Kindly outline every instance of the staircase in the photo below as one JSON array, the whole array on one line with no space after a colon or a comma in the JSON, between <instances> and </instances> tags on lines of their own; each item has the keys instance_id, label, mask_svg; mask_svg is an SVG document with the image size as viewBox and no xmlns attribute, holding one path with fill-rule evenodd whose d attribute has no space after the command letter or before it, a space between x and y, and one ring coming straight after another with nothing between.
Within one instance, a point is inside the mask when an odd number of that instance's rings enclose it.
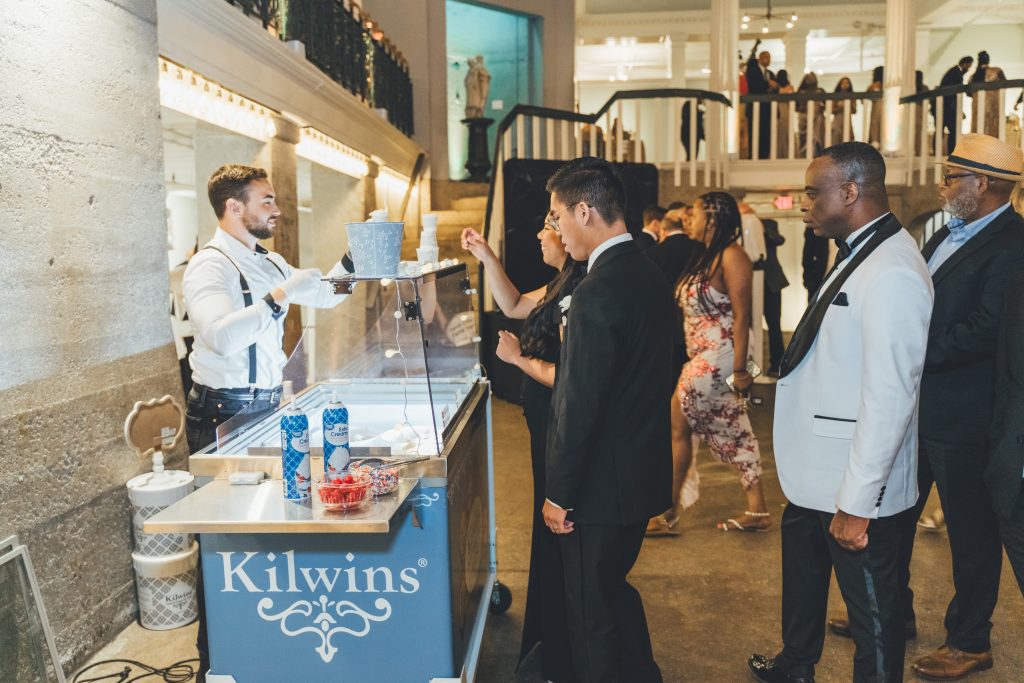
<instances>
[{"instance_id":1,"label":"staircase","mask_svg":"<svg viewBox=\"0 0 1024 683\"><path fill-rule=\"evenodd\" d=\"M473 196L450 200L452 209L432 211L438 218L437 239L441 258L456 258L466 263L473 287L478 287L478 269L479 261L461 248L461 234L464 228L471 227L482 233L487 201L487 196Z\"/></svg>"}]
</instances>

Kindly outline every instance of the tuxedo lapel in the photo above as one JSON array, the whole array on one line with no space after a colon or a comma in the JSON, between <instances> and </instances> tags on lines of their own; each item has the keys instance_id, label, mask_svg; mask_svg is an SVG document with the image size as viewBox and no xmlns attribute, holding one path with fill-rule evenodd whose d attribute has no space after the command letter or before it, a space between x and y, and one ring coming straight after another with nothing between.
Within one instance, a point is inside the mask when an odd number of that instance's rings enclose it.
<instances>
[{"instance_id":1,"label":"tuxedo lapel","mask_svg":"<svg viewBox=\"0 0 1024 683\"><path fill-rule=\"evenodd\" d=\"M850 257L850 261L805 311L785 352L781 363L780 376L784 377L799 365L808 352L816 337L823 320L838 292L856 269L882 242L898 233L903 228L895 216L890 215L863 247Z\"/></svg>"},{"instance_id":2,"label":"tuxedo lapel","mask_svg":"<svg viewBox=\"0 0 1024 683\"><path fill-rule=\"evenodd\" d=\"M940 244L949 236L950 232L948 226L943 225L939 230L935 232L922 249L922 255L925 261L929 261L931 257L937 249Z\"/></svg>"},{"instance_id":3,"label":"tuxedo lapel","mask_svg":"<svg viewBox=\"0 0 1024 683\"><path fill-rule=\"evenodd\" d=\"M635 240L630 240L619 244L613 245L599 255L591 268L587 271L587 276L596 271L603 265L616 258L625 254L638 252L638 249Z\"/></svg>"},{"instance_id":4,"label":"tuxedo lapel","mask_svg":"<svg viewBox=\"0 0 1024 683\"><path fill-rule=\"evenodd\" d=\"M1012 207L1008 207L987 226L961 246L933 273L933 283L936 285L957 267L956 266L990 241L1008 224L1010 219L1016 215ZM943 230L948 232L948 228L944 226ZM926 258L930 258L930 253Z\"/></svg>"}]
</instances>

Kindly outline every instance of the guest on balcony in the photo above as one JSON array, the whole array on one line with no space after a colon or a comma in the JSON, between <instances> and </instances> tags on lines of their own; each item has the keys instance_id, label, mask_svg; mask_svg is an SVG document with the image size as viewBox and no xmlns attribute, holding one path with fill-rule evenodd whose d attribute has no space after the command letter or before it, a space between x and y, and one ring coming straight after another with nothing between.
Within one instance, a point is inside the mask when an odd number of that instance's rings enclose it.
<instances>
[{"instance_id":1,"label":"guest on balcony","mask_svg":"<svg viewBox=\"0 0 1024 683\"><path fill-rule=\"evenodd\" d=\"M848 128L851 133L847 136L844 136L844 131L848 127L845 123L846 117L845 108L846 110L845 101L841 100L836 100L832 102L831 139L833 143L845 142L852 138L852 116L857 113L856 100L850 100L849 109L849 113L851 124ZM837 93L853 93L853 88L852 83L849 77L842 77L836 86L834 92Z\"/></svg>"},{"instance_id":2,"label":"guest on balcony","mask_svg":"<svg viewBox=\"0 0 1024 683\"><path fill-rule=\"evenodd\" d=\"M796 109L798 113L800 141L799 156L805 157L808 143L812 145L812 155L817 157L821 153L824 134L824 102L814 102L814 110L813 121L809 123L808 119L809 101L797 102ZM797 92L803 94L825 93L823 89L819 87L817 76L814 72L807 72L801 82Z\"/></svg>"},{"instance_id":3,"label":"guest on balcony","mask_svg":"<svg viewBox=\"0 0 1024 683\"><path fill-rule=\"evenodd\" d=\"M778 84L775 78L775 74L768 68L772 58L769 52L763 50L755 59L754 54L761 41L756 41L746 66L746 78L749 95L762 95L778 91ZM754 149L753 125L754 115L753 104L748 104L746 108L748 136L752 158L766 159L770 157L771 107L769 102L761 102L759 114L759 138L757 150Z\"/></svg>"},{"instance_id":4,"label":"guest on balcony","mask_svg":"<svg viewBox=\"0 0 1024 683\"><path fill-rule=\"evenodd\" d=\"M948 133L945 150L951 150L955 147L958 134L957 125L957 98L955 93L944 96L942 118L942 130ZM974 63L973 57L965 56L944 74L939 87L964 85L964 76Z\"/></svg>"},{"instance_id":5,"label":"guest on balcony","mask_svg":"<svg viewBox=\"0 0 1024 683\"><path fill-rule=\"evenodd\" d=\"M779 159L788 158L791 133L790 109L788 102L780 103L777 139L777 155ZM779 87L778 92L780 95L785 94L792 94L794 91L794 87L791 82L787 70L781 69L777 74L776 81Z\"/></svg>"},{"instance_id":6,"label":"guest on balcony","mask_svg":"<svg viewBox=\"0 0 1024 683\"><path fill-rule=\"evenodd\" d=\"M881 123L883 107L883 100L872 100L871 104L869 130L868 142L878 150L881 145ZM872 77L872 81L866 92L881 92L883 87L884 70L882 66L874 67Z\"/></svg>"},{"instance_id":7,"label":"guest on balcony","mask_svg":"<svg viewBox=\"0 0 1024 683\"><path fill-rule=\"evenodd\" d=\"M999 108L999 90L981 90L972 93L972 118L974 130L998 138L999 120L1002 114ZM970 80L971 85L1007 80L1001 68L990 65L990 57L986 50L978 53L978 66ZM984 102L984 121L981 120L980 102Z\"/></svg>"}]
</instances>

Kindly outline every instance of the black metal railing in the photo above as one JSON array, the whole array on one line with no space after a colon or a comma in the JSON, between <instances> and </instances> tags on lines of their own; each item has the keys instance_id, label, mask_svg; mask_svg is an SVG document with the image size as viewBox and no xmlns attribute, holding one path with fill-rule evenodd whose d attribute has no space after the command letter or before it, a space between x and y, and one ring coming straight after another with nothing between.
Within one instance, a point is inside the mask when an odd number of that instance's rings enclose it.
<instances>
[{"instance_id":1,"label":"black metal railing","mask_svg":"<svg viewBox=\"0 0 1024 683\"><path fill-rule=\"evenodd\" d=\"M285 41L301 41L305 47L306 58L341 86L374 108L386 110L388 121L406 135L413 135L413 105L412 86L408 65L401 54L372 21L355 5L347 7L343 0L226 0L249 15L258 18L268 31Z\"/></svg>"}]
</instances>

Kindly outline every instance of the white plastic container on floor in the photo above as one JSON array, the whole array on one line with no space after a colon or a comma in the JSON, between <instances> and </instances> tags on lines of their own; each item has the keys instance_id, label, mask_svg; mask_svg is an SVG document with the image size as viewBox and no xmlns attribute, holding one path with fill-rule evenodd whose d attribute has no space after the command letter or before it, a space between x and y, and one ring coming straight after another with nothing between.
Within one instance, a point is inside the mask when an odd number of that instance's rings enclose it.
<instances>
[{"instance_id":1,"label":"white plastic container on floor","mask_svg":"<svg viewBox=\"0 0 1024 683\"><path fill-rule=\"evenodd\" d=\"M172 555L186 551L192 546L193 538L191 534L147 534L143 532L143 525L145 521L167 507L190 494L194 488L194 476L188 472L175 470L145 473L129 480L127 484L129 498L133 509L133 527L135 542L135 551L139 554L149 556Z\"/></svg>"},{"instance_id":2,"label":"white plastic container on floor","mask_svg":"<svg viewBox=\"0 0 1024 683\"><path fill-rule=\"evenodd\" d=\"M155 557L132 553L133 566L135 570L141 625L149 630L168 630L187 625L196 619L198 615L196 588L198 565L198 544L194 542L189 550L177 554Z\"/></svg>"}]
</instances>

